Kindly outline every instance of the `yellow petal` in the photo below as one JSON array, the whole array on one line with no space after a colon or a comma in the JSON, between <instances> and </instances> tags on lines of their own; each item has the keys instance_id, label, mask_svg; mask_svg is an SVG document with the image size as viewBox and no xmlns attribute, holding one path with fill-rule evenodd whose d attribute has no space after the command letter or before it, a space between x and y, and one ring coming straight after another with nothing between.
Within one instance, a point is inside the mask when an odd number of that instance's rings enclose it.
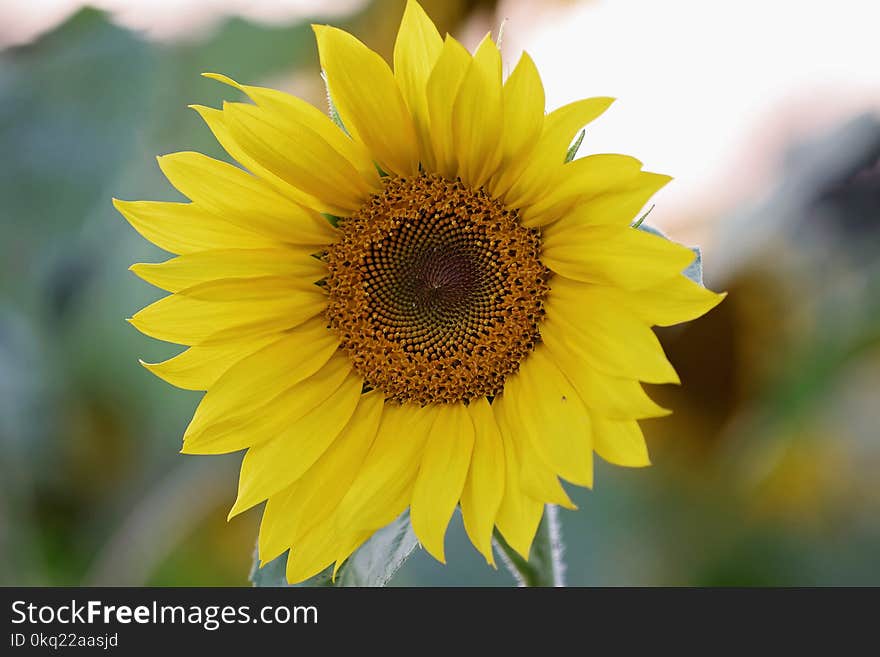
<instances>
[{"instance_id":1,"label":"yellow petal","mask_svg":"<svg viewBox=\"0 0 880 657\"><path fill-rule=\"evenodd\" d=\"M519 62L504 84L502 95L503 102L502 161L506 164L513 163L527 156L540 137L544 125L545 95L541 79L536 67L530 56L524 52Z\"/></svg>"},{"instance_id":2,"label":"yellow petal","mask_svg":"<svg viewBox=\"0 0 880 657\"><path fill-rule=\"evenodd\" d=\"M652 287L638 290L624 290L616 288L596 290L600 294L604 294L609 301L621 304L649 325L670 326L698 318L716 306L726 297L726 293L719 294L705 288L682 275L676 275Z\"/></svg>"},{"instance_id":3,"label":"yellow petal","mask_svg":"<svg viewBox=\"0 0 880 657\"><path fill-rule=\"evenodd\" d=\"M288 486L302 476L328 448L348 423L360 399L363 382L361 377L353 373L326 400L288 427L275 439L252 446L243 459L240 475L238 497L229 515L233 516L255 505Z\"/></svg>"},{"instance_id":4,"label":"yellow petal","mask_svg":"<svg viewBox=\"0 0 880 657\"><path fill-rule=\"evenodd\" d=\"M567 347L564 342L558 341L556 332L551 331L542 336L544 343L553 357L555 363L573 385L592 418L597 416L614 420L624 420L660 417L667 415L671 412L661 407L648 396L638 381L610 376L595 369Z\"/></svg>"},{"instance_id":5,"label":"yellow petal","mask_svg":"<svg viewBox=\"0 0 880 657\"><path fill-rule=\"evenodd\" d=\"M329 26L313 25L317 41L321 65L327 77L329 91L344 125L355 138L367 146L384 171L401 175L416 174L419 162L417 138L413 122L392 71L381 57L347 32Z\"/></svg>"},{"instance_id":6,"label":"yellow petal","mask_svg":"<svg viewBox=\"0 0 880 657\"><path fill-rule=\"evenodd\" d=\"M200 300L218 302L253 301L268 301L282 295L288 295L297 293L318 291L325 294L320 287L310 282L296 280L281 276L261 276L246 280L235 278L214 280L192 286L182 290L174 295Z\"/></svg>"},{"instance_id":7,"label":"yellow petal","mask_svg":"<svg viewBox=\"0 0 880 657\"><path fill-rule=\"evenodd\" d=\"M588 414L575 389L549 356L545 345L541 344L521 363L519 372L509 379L505 386L504 397L516 409L522 428L533 446L552 470L568 481L581 486L593 486L592 446Z\"/></svg>"},{"instance_id":8,"label":"yellow petal","mask_svg":"<svg viewBox=\"0 0 880 657\"><path fill-rule=\"evenodd\" d=\"M512 441L502 428L502 433L505 458L505 481L504 494L497 514L496 525L508 544L524 558L528 559L530 548L543 513L544 505L524 492L520 483L520 468L516 451ZM492 406L499 421L499 426L503 426L497 397Z\"/></svg>"},{"instance_id":9,"label":"yellow petal","mask_svg":"<svg viewBox=\"0 0 880 657\"><path fill-rule=\"evenodd\" d=\"M217 343L226 340L236 341L249 337L263 335L295 327L321 312L326 307L326 295L315 286L315 291L302 290L301 284L278 278L261 278L242 281L234 279L204 283L161 299L138 312L129 321L141 332L153 338L180 344L193 345L208 342Z\"/></svg>"},{"instance_id":10,"label":"yellow petal","mask_svg":"<svg viewBox=\"0 0 880 657\"><path fill-rule=\"evenodd\" d=\"M242 341L225 343L215 345L190 347L170 359L157 363L148 363L141 361L142 365L156 376L173 385L183 389L204 391L211 387L218 378L237 362L258 350L279 336L275 334Z\"/></svg>"},{"instance_id":11,"label":"yellow petal","mask_svg":"<svg viewBox=\"0 0 880 657\"><path fill-rule=\"evenodd\" d=\"M588 283L600 284L631 289L639 289L656 286L660 282L682 272L695 258L694 251L658 236L631 227L569 225L558 230L547 230L544 237L541 258L547 267L567 278Z\"/></svg>"},{"instance_id":12,"label":"yellow petal","mask_svg":"<svg viewBox=\"0 0 880 657\"><path fill-rule=\"evenodd\" d=\"M641 162L629 156L614 154L598 154L584 157L563 165L557 178L552 181L550 190L540 201L523 209L522 214L523 225L532 226L544 225L562 217L568 210L577 204L596 197L609 190L620 187L640 174Z\"/></svg>"},{"instance_id":13,"label":"yellow petal","mask_svg":"<svg viewBox=\"0 0 880 657\"><path fill-rule=\"evenodd\" d=\"M564 106L552 112L546 117L540 138L527 159L523 160L520 166L510 167L500 172L490 183L490 190L494 196L502 198L508 206L524 209L542 199L545 194L551 190L551 181L558 176L564 162L567 150L579 129L599 116L611 105L614 99L601 97L577 101Z\"/></svg>"},{"instance_id":14,"label":"yellow petal","mask_svg":"<svg viewBox=\"0 0 880 657\"><path fill-rule=\"evenodd\" d=\"M351 362L341 351L337 351L321 369L311 376L287 388L262 406L258 406L249 412L238 412L233 408L229 409L229 413L211 424L204 424L200 431L188 430L181 452L188 454L219 454L237 451L275 439L311 411L321 404L340 387L351 371Z\"/></svg>"},{"instance_id":15,"label":"yellow petal","mask_svg":"<svg viewBox=\"0 0 880 657\"><path fill-rule=\"evenodd\" d=\"M157 158L161 169L170 182L182 193L199 206L239 227L295 244L324 244L335 240L335 230L328 222L313 211L308 211L276 193L258 178L233 165L193 152L179 152Z\"/></svg>"},{"instance_id":16,"label":"yellow petal","mask_svg":"<svg viewBox=\"0 0 880 657\"><path fill-rule=\"evenodd\" d=\"M382 394L375 390L361 396L353 415L343 431L328 449L308 471L293 485L269 498L264 511L259 537L260 560L267 561L276 557L291 545L295 545L302 535L327 519L342 499L357 475L377 432L384 402ZM331 560L337 555L331 554Z\"/></svg>"},{"instance_id":17,"label":"yellow petal","mask_svg":"<svg viewBox=\"0 0 880 657\"><path fill-rule=\"evenodd\" d=\"M617 465L629 467L642 467L650 465L647 449L641 430L637 422L633 421L626 421L622 422L593 417L594 446L596 451L604 460Z\"/></svg>"},{"instance_id":18,"label":"yellow petal","mask_svg":"<svg viewBox=\"0 0 880 657\"><path fill-rule=\"evenodd\" d=\"M288 583L293 584L300 583L320 573L333 563L340 544L340 538L332 522L326 521L300 538L296 545L292 546L287 560L286 575Z\"/></svg>"},{"instance_id":19,"label":"yellow petal","mask_svg":"<svg viewBox=\"0 0 880 657\"><path fill-rule=\"evenodd\" d=\"M216 382L202 399L184 435L185 440L194 438L220 420L248 414L272 402L274 398L292 386L309 377L324 366L337 349L339 343L336 335L326 327L326 320L322 317L317 317L302 324L233 366Z\"/></svg>"},{"instance_id":20,"label":"yellow petal","mask_svg":"<svg viewBox=\"0 0 880 657\"><path fill-rule=\"evenodd\" d=\"M215 280L241 278L256 278L268 276L285 276L308 285L313 284L327 275L326 264L308 254L309 247L301 247L300 250L282 249L223 249L203 251L179 256L159 264L143 263L132 265L130 270L147 282L167 291L176 292L195 285Z\"/></svg>"},{"instance_id":21,"label":"yellow petal","mask_svg":"<svg viewBox=\"0 0 880 657\"><path fill-rule=\"evenodd\" d=\"M278 246L277 240L253 232L230 223L194 204L144 201L121 201L114 198L113 205L143 237L170 253L185 254L211 249L244 248L269 248Z\"/></svg>"},{"instance_id":22,"label":"yellow petal","mask_svg":"<svg viewBox=\"0 0 880 657\"><path fill-rule=\"evenodd\" d=\"M583 225L606 225L629 226L635 220L649 199L673 178L669 176L644 171L640 171L633 177L627 178L626 182L606 190L593 197L581 201L563 214L557 223L545 228L548 234L572 224Z\"/></svg>"},{"instance_id":23,"label":"yellow petal","mask_svg":"<svg viewBox=\"0 0 880 657\"><path fill-rule=\"evenodd\" d=\"M369 537L370 533L362 532L357 535L352 535L339 532L333 517L326 519L299 538L291 548L287 563L286 577L290 584L297 584L320 573L342 554L347 557ZM335 579L336 569L332 575Z\"/></svg>"},{"instance_id":24,"label":"yellow petal","mask_svg":"<svg viewBox=\"0 0 880 657\"><path fill-rule=\"evenodd\" d=\"M298 541L307 532L298 530L301 526L300 522L302 518L297 503L297 495L302 477L277 493L268 497L263 511L258 534L258 556L261 564L273 560ZM327 517L314 518L317 524L321 525L327 522Z\"/></svg>"},{"instance_id":25,"label":"yellow petal","mask_svg":"<svg viewBox=\"0 0 880 657\"><path fill-rule=\"evenodd\" d=\"M360 472L339 507L339 517L340 527L351 533L361 529L377 529L389 523L402 513L408 505L421 461L424 446L429 432L437 413L436 407L432 406L421 408L409 405L386 404L376 438L361 468Z\"/></svg>"},{"instance_id":26,"label":"yellow petal","mask_svg":"<svg viewBox=\"0 0 880 657\"><path fill-rule=\"evenodd\" d=\"M538 451L529 432L523 423L513 398L519 396L515 391L513 395L507 394L510 387L516 387L518 382L511 376L505 384L505 394L493 401L494 414L505 443L505 450L511 448L515 454L515 460L519 468L517 480L522 492L540 502L555 504L571 509L576 508L561 484L556 472L550 467ZM513 457L506 452L506 460L509 468Z\"/></svg>"},{"instance_id":27,"label":"yellow petal","mask_svg":"<svg viewBox=\"0 0 880 657\"><path fill-rule=\"evenodd\" d=\"M462 181L473 188L479 188L497 169L502 157L500 142L503 118L502 105L501 58L497 47L487 34L478 48L459 87L452 113L452 128L453 146L458 156L458 174Z\"/></svg>"},{"instance_id":28,"label":"yellow petal","mask_svg":"<svg viewBox=\"0 0 880 657\"><path fill-rule=\"evenodd\" d=\"M492 534L497 513L503 496L505 475L504 449L500 432L488 401L482 397L472 401L467 408L474 426L474 445L470 468L461 496L460 504L464 526L473 544L485 557L488 563L494 566L494 558L492 548Z\"/></svg>"},{"instance_id":29,"label":"yellow petal","mask_svg":"<svg viewBox=\"0 0 880 657\"><path fill-rule=\"evenodd\" d=\"M562 284L555 279L552 292L553 298L548 299L546 317L540 331L546 340L562 346L573 353L575 357L584 359L590 366L613 377L636 379L651 383L680 383L679 379L652 330L644 323L622 307L606 306L588 288L576 297L576 303L569 300L575 297L566 297L555 294Z\"/></svg>"},{"instance_id":30,"label":"yellow petal","mask_svg":"<svg viewBox=\"0 0 880 657\"><path fill-rule=\"evenodd\" d=\"M266 114L266 120L290 134L299 135L306 130L312 139L322 139L349 163L364 179L371 186L377 189L381 187L378 174L368 150L361 144L353 140L340 129L327 114L304 100L275 89L245 85L240 84L224 75L205 73L204 76L227 84L241 91L251 98Z\"/></svg>"},{"instance_id":31,"label":"yellow petal","mask_svg":"<svg viewBox=\"0 0 880 657\"><path fill-rule=\"evenodd\" d=\"M361 207L376 189L372 186L357 172L353 166L320 137L304 128L290 134L281 127L272 123L259 107L241 103L224 103L223 109L231 135L244 151L275 175L295 187L326 202L334 212L344 214Z\"/></svg>"},{"instance_id":32,"label":"yellow petal","mask_svg":"<svg viewBox=\"0 0 880 657\"><path fill-rule=\"evenodd\" d=\"M564 162L568 148L579 130L603 114L614 102L614 98L604 97L595 97L572 102L553 111L547 116L539 147L545 151L545 157L555 157L560 163Z\"/></svg>"},{"instance_id":33,"label":"yellow petal","mask_svg":"<svg viewBox=\"0 0 880 657\"><path fill-rule=\"evenodd\" d=\"M335 581L338 570L349 556L371 536L373 532L359 532L355 534L340 533L332 519L323 523L301 538L297 545L292 546L287 563L286 577L289 584L296 585L320 573L335 560L336 563L332 573L332 580Z\"/></svg>"},{"instance_id":34,"label":"yellow petal","mask_svg":"<svg viewBox=\"0 0 880 657\"><path fill-rule=\"evenodd\" d=\"M428 80L426 91L431 141L435 158L436 172L450 178L456 174L458 161L453 139L452 118L454 101L458 94L462 81L469 69L472 58L466 49L452 37L447 36L440 54Z\"/></svg>"},{"instance_id":35,"label":"yellow petal","mask_svg":"<svg viewBox=\"0 0 880 657\"><path fill-rule=\"evenodd\" d=\"M425 549L440 562L445 563L444 538L449 521L462 492L469 468L474 441L474 427L466 408L463 404L450 404L440 406L424 449L418 474L412 494L411 509L411 520L413 529Z\"/></svg>"},{"instance_id":36,"label":"yellow petal","mask_svg":"<svg viewBox=\"0 0 880 657\"><path fill-rule=\"evenodd\" d=\"M443 41L434 24L419 4L413 0L408 0L394 47L394 74L414 122L419 144L422 161L427 163L427 169L433 169L434 159L432 151L426 89L428 79L443 47Z\"/></svg>"},{"instance_id":37,"label":"yellow petal","mask_svg":"<svg viewBox=\"0 0 880 657\"><path fill-rule=\"evenodd\" d=\"M340 540L338 548L336 552L336 560L332 574L332 581L335 582L339 569L352 554L373 535L373 531L361 531L350 534L346 534L344 539Z\"/></svg>"},{"instance_id":38,"label":"yellow petal","mask_svg":"<svg viewBox=\"0 0 880 657\"><path fill-rule=\"evenodd\" d=\"M236 161L274 190L278 195L314 212L336 214L343 217L345 210L336 206L332 199L322 200L292 185L272 172L250 154L236 141L231 130L229 117L221 110L198 105L190 105L202 118L224 150Z\"/></svg>"}]
</instances>

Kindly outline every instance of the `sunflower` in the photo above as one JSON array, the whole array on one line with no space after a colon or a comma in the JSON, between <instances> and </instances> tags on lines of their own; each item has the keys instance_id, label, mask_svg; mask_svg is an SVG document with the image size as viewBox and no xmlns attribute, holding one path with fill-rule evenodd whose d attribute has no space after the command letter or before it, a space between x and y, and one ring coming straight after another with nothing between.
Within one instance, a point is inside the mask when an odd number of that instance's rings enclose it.
<instances>
[{"instance_id":1,"label":"sunflower","mask_svg":"<svg viewBox=\"0 0 880 657\"><path fill-rule=\"evenodd\" d=\"M695 256L691 250L630 226L636 214L669 177L643 171L639 160L612 153L567 160L566 153L578 131L609 108L612 98L578 100L546 115L542 82L527 53L504 81L499 47L487 35L472 54L452 37L443 38L417 2L408 2L394 49L394 68L345 31L322 25L313 26L335 119L292 95L208 75L241 91L253 102L226 102L221 110L194 106L223 147L243 168L188 151L159 157L161 170L190 203L114 201L117 208L142 236L177 256L160 264L134 264L134 273L171 294L136 313L130 320L143 334L189 347L171 360L143 366L181 389L207 390L184 434L184 454L215 454L246 450L231 516L264 502L258 556L265 563L289 550L287 578L295 583L343 561L369 537L409 508L413 530L426 550L443 563L445 529L458 506L471 542L493 566L492 536L495 529L526 559L546 503L575 508L559 480L590 488L593 482L593 451L612 464L639 467L650 463L638 420L667 414L647 396L640 384L679 382L650 326L675 324L702 315L722 299L681 274Z\"/></svg>"}]
</instances>

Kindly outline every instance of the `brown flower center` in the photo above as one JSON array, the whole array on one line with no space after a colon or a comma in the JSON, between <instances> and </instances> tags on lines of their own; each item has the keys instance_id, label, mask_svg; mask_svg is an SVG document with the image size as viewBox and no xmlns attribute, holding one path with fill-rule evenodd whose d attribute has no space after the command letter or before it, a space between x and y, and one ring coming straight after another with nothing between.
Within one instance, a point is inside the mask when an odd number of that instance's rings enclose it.
<instances>
[{"instance_id":1,"label":"brown flower center","mask_svg":"<svg viewBox=\"0 0 880 657\"><path fill-rule=\"evenodd\" d=\"M384 193L376 195L353 216L341 222L342 239L327 251L329 300L327 318L357 370L369 386L381 390L389 400L425 404L437 402L452 403L500 393L506 377L517 370L520 361L536 346L550 272L539 261L540 238L536 231L521 226L516 210L509 210L485 193L431 173L415 177L386 179Z\"/></svg>"}]
</instances>

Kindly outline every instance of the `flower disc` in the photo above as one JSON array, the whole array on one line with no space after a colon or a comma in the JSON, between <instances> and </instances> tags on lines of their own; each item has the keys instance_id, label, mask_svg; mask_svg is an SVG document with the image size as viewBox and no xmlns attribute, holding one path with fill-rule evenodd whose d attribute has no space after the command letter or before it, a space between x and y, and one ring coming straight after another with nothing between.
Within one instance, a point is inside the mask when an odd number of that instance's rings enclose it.
<instances>
[{"instance_id":1,"label":"flower disc","mask_svg":"<svg viewBox=\"0 0 880 657\"><path fill-rule=\"evenodd\" d=\"M470 190L460 181L451 181L432 173L410 178L394 178L357 213L342 222L342 239L327 252L329 302L326 316L340 337L341 345L369 386L380 389L389 398L401 403L457 402L501 393L505 379L536 345L550 271L539 260L540 239L537 231L521 226L516 210L509 210L481 190Z\"/></svg>"}]
</instances>

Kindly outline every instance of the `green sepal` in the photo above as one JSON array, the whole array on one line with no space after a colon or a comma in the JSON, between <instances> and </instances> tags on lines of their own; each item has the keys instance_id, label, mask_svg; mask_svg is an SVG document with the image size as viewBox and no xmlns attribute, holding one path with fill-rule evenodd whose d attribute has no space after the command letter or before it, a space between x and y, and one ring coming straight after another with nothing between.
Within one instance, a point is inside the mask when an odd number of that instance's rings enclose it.
<instances>
[{"instance_id":1,"label":"green sepal","mask_svg":"<svg viewBox=\"0 0 880 657\"><path fill-rule=\"evenodd\" d=\"M327 213L321 213L324 218L334 227L338 227L339 222L340 218L334 215Z\"/></svg>"},{"instance_id":2,"label":"green sepal","mask_svg":"<svg viewBox=\"0 0 880 657\"><path fill-rule=\"evenodd\" d=\"M567 163L572 161L575 157L582 143L585 136L585 129L582 129L578 136L569 148L566 154L564 162Z\"/></svg>"},{"instance_id":3,"label":"green sepal","mask_svg":"<svg viewBox=\"0 0 880 657\"><path fill-rule=\"evenodd\" d=\"M323 70L321 76L325 84L325 88L328 107L328 114L331 119L346 135L351 136L344 124L336 107L331 95L326 74Z\"/></svg>"}]
</instances>

